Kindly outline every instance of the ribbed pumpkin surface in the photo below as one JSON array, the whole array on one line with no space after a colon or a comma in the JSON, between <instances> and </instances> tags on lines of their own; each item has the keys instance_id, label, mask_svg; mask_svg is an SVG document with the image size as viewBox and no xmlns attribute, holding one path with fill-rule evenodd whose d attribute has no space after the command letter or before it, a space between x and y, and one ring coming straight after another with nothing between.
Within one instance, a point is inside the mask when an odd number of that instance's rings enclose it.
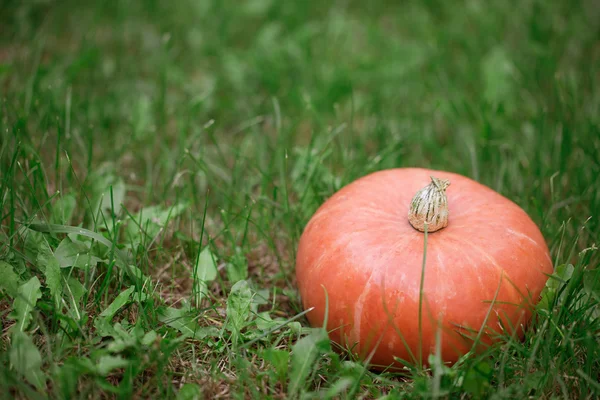
<instances>
[{"instance_id":1,"label":"ribbed pumpkin surface","mask_svg":"<svg viewBox=\"0 0 600 400\"><path fill-rule=\"evenodd\" d=\"M505 329L513 329L527 322L530 315L527 306L536 302L552 268L548 248L538 228L520 207L491 189L463 176L446 172L421 169L394 169L374 173L357 180L337 192L322 205L309 222L299 242L296 268L298 285L304 308L315 307L307 316L312 326L322 326L326 311L326 290L329 302L327 327L333 340L365 357L375 348L372 364L388 365L394 362L393 356L412 361L416 359L420 342L425 360L435 346L437 327L441 329L441 347L444 361L454 362L471 347L472 341L464 336L476 336L492 307L487 323L490 329L500 330L499 318L503 321ZM429 234L423 288L421 339L419 341L419 299L425 236L410 225L407 218L408 208L415 193L431 182L430 175L442 179L449 179L451 183L447 190L449 221L447 228ZM482 340L489 342L490 338L483 334Z\"/></svg>"}]
</instances>

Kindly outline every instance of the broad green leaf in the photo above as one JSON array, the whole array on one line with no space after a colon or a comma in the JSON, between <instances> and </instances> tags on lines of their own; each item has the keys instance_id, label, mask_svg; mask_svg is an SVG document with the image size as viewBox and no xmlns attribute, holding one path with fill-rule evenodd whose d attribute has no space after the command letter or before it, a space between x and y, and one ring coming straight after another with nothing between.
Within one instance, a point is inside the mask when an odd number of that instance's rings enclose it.
<instances>
[{"instance_id":1,"label":"broad green leaf","mask_svg":"<svg viewBox=\"0 0 600 400\"><path fill-rule=\"evenodd\" d=\"M81 283L80 281L73 277L70 277L67 282L68 282L67 286L65 289L65 293L68 293L74 303L77 304L82 298L86 291L85 287Z\"/></svg>"},{"instance_id":2,"label":"broad green leaf","mask_svg":"<svg viewBox=\"0 0 600 400\"><path fill-rule=\"evenodd\" d=\"M49 257L44 273L46 280L46 285L50 290L50 291L55 303L55 305L58 309L61 301L62 291L62 275L58 261L55 257Z\"/></svg>"},{"instance_id":3,"label":"broad green leaf","mask_svg":"<svg viewBox=\"0 0 600 400\"><path fill-rule=\"evenodd\" d=\"M303 327L301 323L297 321L292 321L294 322L291 322L287 325L290 330L291 331L296 334L302 334L308 332L312 328L308 327Z\"/></svg>"},{"instance_id":4,"label":"broad green leaf","mask_svg":"<svg viewBox=\"0 0 600 400\"><path fill-rule=\"evenodd\" d=\"M66 237L68 238L79 247L88 249L88 251L92 251L91 250L93 243L93 242L92 238L82 235L80 235L76 233L69 233Z\"/></svg>"},{"instance_id":5,"label":"broad green leaf","mask_svg":"<svg viewBox=\"0 0 600 400\"><path fill-rule=\"evenodd\" d=\"M51 222L57 224L68 224L72 218L76 205L76 198L70 194L66 194L59 198L55 203L52 208Z\"/></svg>"},{"instance_id":6,"label":"broad green leaf","mask_svg":"<svg viewBox=\"0 0 600 400\"><path fill-rule=\"evenodd\" d=\"M23 257L19 257L11 256L14 252L10 252L9 257L4 260L12 266L13 271L22 279L23 275L29 277L26 273L31 271L31 267L27 263Z\"/></svg>"},{"instance_id":7,"label":"broad green leaf","mask_svg":"<svg viewBox=\"0 0 600 400\"><path fill-rule=\"evenodd\" d=\"M551 279L548 280L546 286L557 288L564 283L569 281L573 275L575 268L572 264L564 264L558 266Z\"/></svg>"},{"instance_id":8,"label":"broad green leaf","mask_svg":"<svg viewBox=\"0 0 600 400\"><path fill-rule=\"evenodd\" d=\"M159 321L179 331L187 337L198 339L201 339L208 336L218 336L219 332L217 328L213 327L200 327L188 310L169 307L163 307L158 310L158 317Z\"/></svg>"},{"instance_id":9,"label":"broad green leaf","mask_svg":"<svg viewBox=\"0 0 600 400\"><path fill-rule=\"evenodd\" d=\"M208 288L207 283L216 279L218 273L216 264L210 249L207 247L199 253L193 273L194 289L196 304L200 304L203 297L207 295Z\"/></svg>"},{"instance_id":10,"label":"broad green leaf","mask_svg":"<svg viewBox=\"0 0 600 400\"><path fill-rule=\"evenodd\" d=\"M108 319L104 318L95 318L94 321L94 327L96 331L96 334L100 336L101 337L112 337L116 335L114 328Z\"/></svg>"},{"instance_id":11,"label":"broad green leaf","mask_svg":"<svg viewBox=\"0 0 600 400\"><path fill-rule=\"evenodd\" d=\"M150 282L150 278L144 275L142 271L137 267L134 265L128 265L127 269L129 276L133 278L137 281L141 283L141 287L146 285Z\"/></svg>"},{"instance_id":12,"label":"broad green leaf","mask_svg":"<svg viewBox=\"0 0 600 400\"><path fill-rule=\"evenodd\" d=\"M253 293L249 286L247 281L238 281L232 288L227 300L227 307L226 311L227 315L227 321L226 326L233 334L233 341L235 342L241 331L246 325L251 316L251 310Z\"/></svg>"},{"instance_id":13,"label":"broad green leaf","mask_svg":"<svg viewBox=\"0 0 600 400\"><path fill-rule=\"evenodd\" d=\"M600 301L600 269L597 268L595 269L586 270L583 275L583 283L584 289L586 293L594 298L598 301Z\"/></svg>"},{"instance_id":14,"label":"broad green leaf","mask_svg":"<svg viewBox=\"0 0 600 400\"><path fill-rule=\"evenodd\" d=\"M554 272L547 280L541 295L541 299L537 306L538 309L547 310L555 300L556 295L559 288L570 280L573 274L575 269L572 264L563 264L556 267Z\"/></svg>"},{"instance_id":15,"label":"broad green leaf","mask_svg":"<svg viewBox=\"0 0 600 400\"><path fill-rule=\"evenodd\" d=\"M98 167L87 179L90 184L91 199L93 207L93 214L99 214L101 220L109 221L112 220L112 215L120 215L126 192L124 181L120 178L116 172L116 167L112 164L107 163ZM107 225L109 229L113 228L109 222ZM111 197L111 187L112 189L112 200ZM111 208L114 203L114 210Z\"/></svg>"},{"instance_id":16,"label":"broad green leaf","mask_svg":"<svg viewBox=\"0 0 600 400\"><path fill-rule=\"evenodd\" d=\"M136 340L141 340L145 333L143 328L141 324L139 323L137 323L133 325L129 332Z\"/></svg>"},{"instance_id":17,"label":"broad green leaf","mask_svg":"<svg viewBox=\"0 0 600 400\"><path fill-rule=\"evenodd\" d=\"M78 357L77 358L73 358L69 359L72 360L73 364L77 367L80 372L88 374L95 374L97 371L96 364L90 358L84 357Z\"/></svg>"},{"instance_id":18,"label":"broad green leaf","mask_svg":"<svg viewBox=\"0 0 600 400\"><path fill-rule=\"evenodd\" d=\"M255 314L258 310L258 306L263 305L269 304L269 296L270 294L269 289L261 289L259 290L254 292L252 300L252 310Z\"/></svg>"},{"instance_id":19,"label":"broad green leaf","mask_svg":"<svg viewBox=\"0 0 600 400\"><path fill-rule=\"evenodd\" d=\"M94 321L94 326L96 329L96 333L102 337L110 336L118 339L122 339L126 341L135 340L125 328L118 322L112 325L110 321L118 311L122 307L127 304L136 300L136 295L133 294L135 288L133 286L119 294L113 301ZM142 299L145 299L146 295L144 293Z\"/></svg>"},{"instance_id":20,"label":"broad green leaf","mask_svg":"<svg viewBox=\"0 0 600 400\"><path fill-rule=\"evenodd\" d=\"M125 199L126 191L126 187L124 181L119 177L117 177L116 181L109 186L108 185L103 193L102 200L99 207L102 213L103 212L108 220L112 219L111 211L116 217L120 214L122 209L122 205ZM112 206L114 203L114 210L112 210ZM112 190L112 200L111 197L111 188ZM111 226L109 223L109 227Z\"/></svg>"},{"instance_id":21,"label":"broad green leaf","mask_svg":"<svg viewBox=\"0 0 600 400\"><path fill-rule=\"evenodd\" d=\"M272 329L282 324L283 320L279 319L277 320L273 320L268 312L262 312L258 314L255 320L256 326L259 330L266 331Z\"/></svg>"},{"instance_id":22,"label":"broad green leaf","mask_svg":"<svg viewBox=\"0 0 600 400\"><path fill-rule=\"evenodd\" d=\"M123 324L120 322L116 322L113 327L114 329L114 333L113 337L119 339L127 340L131 339L135 339L135 337L129 329L131 327L129 323L125 320Z\"/></svg>"},{"instance_id":23,"label":"broad green leaf","mask_svg":"<svg viewBox=\"0 0 600 400\"><path fill-rule=\"evenodd\" d=\"M248 264L247 259L244 254L243 255L239 249L237 249L235 255L231 259L226 265L226 271L228 279L231 283L235 283L239 281L247 279L248 275Z\"/></svg>"},{"instance_id":24,"label":"broad green leaf","mask_svg":"<svg viewBox=\"0 0 600 400\"><path fill-rule=\"evenodd\" d=\"M278 378L281 382L286 378L288 370L288 366L289 358L290 353L288 351L275 349L276 348L268 348L262 352L262 356L267 362L273 366L276 372Z\"/></svg>"},{"instance_id":25,"label":"broad green leaf","mask_svg":"<svg viewBox=\"0 0 600 400\"><path fill-rule=\"evenodd\" d=\"M115 369L127 367L131 362L125 359L120 356L114 356L106 355L101 357L100 357L96 364L96 371L99 375L104 376L108 375L112 371Z\"/></svg>"},{"instance_id":26,"label":"broad green leaf","mask_svg":"<svg viewBox=\"0 0 600 400\"><path fill-rule=\"evenodd\" d=\"M0 260L0 289L6 292L11 298L15 298L17 296L20 279L18 275L14 271L12 266L6 262Z\"/></svg>"},{"instance_id":27,"label":"broad green leaf","mask_svg":"<svg viewBox=\"0 0 600 400\"><path fill-rule=\"evenodd\" d=\"M110 249L114 249L116 256L116 265L125 270L131 279L136 281L143 286L149 278L140 273L138 269L132 267L128 262L128 258L127 254L114 245L106 238L100 234L83 228L50 224L32 224L28 227L36 232L53 233L63 233L80 235L94 240Z\"/></svg>"},{"instance_id":28,"label":"broad green leaf","mask_svg":"<svg viewBox=\"0 0 600 400\"><path fill-rule=\"evenodd\" d=\"M79 303L84 294L86 290L84 286L74 277L70 277L66 283L67 284L63 284L63 293L70 307L67 314L75 320L80 320L84 317L85 311L79 308Z\"/></svg>"},{"instance_id":29,"label":"broad green leaf","mask_svg":"<svg viewBox=\"0 0 600 400\"><path fill-rule=\"evenodd\" d=\"M145 237L149 240L153 240L163 227L164 228L170 220L172 220L184 212L188 206L186 203L181 203L168 208L164 208L160 206L154 206L142 209L140 212L133 217L133 221L129 221L126 229L128 241L132 241L134 246L142 242L142 238Z\"/></svg>"},{"instance_id":30,"label":"broad green leaf","mask_svg":"<svg viewBox=\"0 0 600 400\"><path fill-rule=\"evenodd\" d=\"M29 228L25 230L26 234L25 241L25 254L28 259L36 261L36 267L43 271L48 258L52 256L52 251L45 237L42 233L36 231L32 229L33 224Z\"/></svg>"},{"instance_id":31,"label":"broad green leaf","mask_svg":"<svg viewBox=\"0 0 600 400\"><path fill-rule=\"evenodd\" d=\"M298 322L296 320L311 311L315 307L311 307L296 315L286 320L281 320L271 328L265 331L260 332L254 331L249 335L254 337L242 346L247 348L254 343L266 337L275 331L287 326L290 332L295 333L293 334L301 335L306 332L309 333L314 329L307 327L302 329L302 325ZM259 313L259 319L261 316ZM267 321L270 317L266 319Z\"/></svg>"},{"instance_id":32,"label":"broad green leaf","mask_svg":"<svg viewBox=\"0 0 600 400\"><path fill-rule=\"evenodd\" d=\"M132 286L127 289L121 292L111 303L99 316L104 318L110 321L118 311L122 307L130 302L130 298L136 287Z\"/></svg>"},{"instance_id":33,"label":"broad green leaf","mask_svg":"<svg viewBox=\"0 0 600 400\"><path fill-rule=\"evenodd\" d=\"M155 341L158 336L156 332L153 329L145 334L141 340L142 345L146 346L150 346Z\"/></svg>"},{"instance_id":34,"label":"broad green leaf","mask_svg":"<svg viewBox=\"0 0 600 400\"><path fill-rule=\"evenodd\" d=\"M302 338L292 346L292 352L290 372L290 381L288 389L288 394L294 396L300 391L310 373L315 366L317 360L320 355L330 350L330 342L326 332L322 329L314 329L312 333Z\"/></svg>"},{"instance_id":35,"label":"broad green leaf","mask_svg":"<svg viewBox=\"0 0 600 400\"><path fill-rule=\"evenodd\" d=\"M60 390L60 398L67 399L73 398L77 387L78 380L81 374L87 372L78 366L81 364L80 359L69 358L64 362L62 366L55 366L54 372L53 374L54 382L57 383Z\"/></svg>"},{"instance_id":36,"label":"broad green leaf","mask_svg":"<svg viewBox=\"0 0 600 400\"><path fill-rule=\"evenodd\" d=\"M196 384L190 383L185 383L177 393L176 400L198 400L203 399L201 387Z\"/></svg>"},{"instance_id":37,"label":"broad green leaf","mask_svg":"<svg viewBox=\"0 0 600 400\"><path fill-rule=\"evenodd\" d=\"M116 339L108 344L107 348L110 352L115 353L119 353L123 351L128 348L132 348L136 346L136 342L134 338L132 337L127 338L129 339Z\"/></svg>"},{"instance_id":38,"label":"broad green leaf","mask_svg":"<svg viewBox=\"0 0 600 400\"><path fill-rule=\"evenodd\" d=\"M351 377L342 377L336 381L331 387L329 387L325 393L324 398L329 399L335 399L339 398L342 393L347 391L355 382L355 378Z\"/></svg>"},{"instance_id":39,"label":"broad green leaf","mask_svg":"<svg viewBox=\"0 0 600 400\"><path fill-rule=\"evenodd\" d=\"M70 236L75 235L83 236L94 240L110 249L114 247L113 243L101 234L84 228L63 225L49 224L32 224L28 227L37 234L44 233L65 233ZM127 255L117 248L115 248L115 252L122 263L126 263L128 260ZM78 242L78 244L83 246L83 242ZM48 246L48 251L50 251Z\"/></svg>"},{"instance_id":40,"label":"broad green leaf","mask_svg":"<svg viewBox=\"0 0 600 400\"><path fill-rule=\"evenodd\" d=\"M31 320L31 313L37 302L42 296L40 280L35 276L19 287L17 296L14 301L13 306L13 312L10 316L17 321L16 329L21 332L26 330Z\"/></svg>"},{"instance_id":41,"label":"broad green leaf","mask_svg":"<svg viewBox=\"0 0 600 400\"><path fill-rule=\"evenodd\" d=\"M70 267L83 268L95 267L98 262L102 261L101 259L90 254L90 250L84 243L76 243L67 238L66 238L61 241L54 254L59 263L62 268Z\"/></svg>"},{"instance_id":42,"label":"broad green leaf","mask_svg":"<svg viewBox=\"0 0 600 400\"><path fill-rule=\"evenodd\" d=\"M490 386L490 382L492 369L488 363L483 361L472 366L466 373L463 385L465 391L472 394L477 398L481 398Z\"/></svg>"},{"instance_id":43,"label":"broad green leaf","mask_svg":"<svg viewBox=\"0 0 600 400\"><path fill-rule=\"evenodd\" d=\"M24 332L18 330L13 332L11 339L11 346L9 351L11 366L26 378L29 383L41 390L44 389L46 378L44 374L41 370L42 362L41 354L30 337Z\"/></svg>"},{"instance_id":44,"label":"broad green leaf","mask_svg":"<svg viewBox=\"0 0 600 400\"><path fill-rule=\"evenodd\" d=\"M341 366L342 368L343 374L348 376L352 376L358 379L364 372L364 366L354 361L350 360L344 360ZM429 364L432 365L432 363Z\"/></svg>"}]
</instances>

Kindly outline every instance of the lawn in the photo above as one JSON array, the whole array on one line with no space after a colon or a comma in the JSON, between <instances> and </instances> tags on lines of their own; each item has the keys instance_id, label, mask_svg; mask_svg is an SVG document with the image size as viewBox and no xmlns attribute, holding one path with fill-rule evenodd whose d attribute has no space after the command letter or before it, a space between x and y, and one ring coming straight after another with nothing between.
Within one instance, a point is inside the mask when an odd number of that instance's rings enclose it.
<instances>
[{"instance_id":1,"label":"lawn","mask_svg":"<svg viewBox=\"0 0 600 400\"><path fill-rule=\"evenodd\" d=\"M596 244L600 243L600 11L594 1L339 1L215 0L75 2L6 0L0 6L0 398L389 398L597 398L600 394L600 277ZM300 234L317 208L340 188L367 173L397 167L422 167L456 172L489 186L521 206L539 227L548 244L555 269L522 341L509 337L484 352L468 355L453 365L378 372L323 337L323 331L309 327L295 281L295 257Z\"/></svg>"}]
</instances>

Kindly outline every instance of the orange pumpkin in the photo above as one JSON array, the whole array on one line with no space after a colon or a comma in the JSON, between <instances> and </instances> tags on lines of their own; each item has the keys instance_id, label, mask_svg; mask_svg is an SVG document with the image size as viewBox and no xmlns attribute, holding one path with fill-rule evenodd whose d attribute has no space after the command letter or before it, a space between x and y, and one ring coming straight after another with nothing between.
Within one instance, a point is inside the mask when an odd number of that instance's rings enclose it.
<instances>
[{"instance_id":1,"label":"orange pumpkin","mask_svg":"<svg viewBox=\"0 0 600 400\"><path fill-rule=\"evenodd\" d=\"M298 287L305 309L315 308L306 314L312 326L322 326L325 322L331 339L379 367L398 365L394 357L411 362L427 362L427 356L435 352L437 336L443 361L452 363L471 349L474 343L491 343L496 333L504 330L519 336L531 316L531 307L537 300L553 267L547 246L538 227L519 206L491 189L468 178L454 173L413 168L380 171L366 176L342 188L322 205L308 223L299 241L296 269ZM423 232L415 228L419 196L427 200L433 199L427 190L434 188L443 198L430 212L428 225L440 230ZM431 177L449 181L449 187L434 182ZM437 223L444 212L448 224Z\"/></svg>"}]
</instances>

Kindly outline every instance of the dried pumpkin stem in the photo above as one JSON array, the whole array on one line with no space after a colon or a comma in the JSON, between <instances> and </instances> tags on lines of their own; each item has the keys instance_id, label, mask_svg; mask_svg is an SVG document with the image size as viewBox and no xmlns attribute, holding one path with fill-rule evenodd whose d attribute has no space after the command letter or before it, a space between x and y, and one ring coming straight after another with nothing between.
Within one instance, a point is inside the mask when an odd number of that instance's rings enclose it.
<instances>
[{"instance_id":1,"label":"dried pumpkin stem","mask_svg":"<svg viewBox=\"0 0 600 400\"><path fill-rule=\"evenodd\" d=\"M411 225L418 231L424 232L425 228L425 224L427 224L427 231L431 233L444 228L448 225L448 206L446 192L447 187L450 185L450 181L445 179L439 179L431 176L431 183L418 191L413 198L411 202L408 214L408 218Z\"/></svg>"}]
</instances>

